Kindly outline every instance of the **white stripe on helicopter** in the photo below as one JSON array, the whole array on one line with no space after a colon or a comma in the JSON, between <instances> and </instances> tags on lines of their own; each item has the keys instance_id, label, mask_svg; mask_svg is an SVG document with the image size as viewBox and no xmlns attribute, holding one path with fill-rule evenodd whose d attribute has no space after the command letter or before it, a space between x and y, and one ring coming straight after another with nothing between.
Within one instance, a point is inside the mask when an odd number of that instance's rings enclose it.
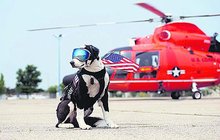
<instances>
[{"instance_id":1,"label":"white stripe on helicopter","mask_svg":"<svg viewBox=\"0 0 220 140\"><path fill-rule=\"evenodd\" d=\"M179 80L148 80L145 79L141 80L117 80L111 81L109 82L113 84L116 83L151 83L166 82L214 82L218 80L219 79L193 79Z\"/></svg>"}]
</instances>

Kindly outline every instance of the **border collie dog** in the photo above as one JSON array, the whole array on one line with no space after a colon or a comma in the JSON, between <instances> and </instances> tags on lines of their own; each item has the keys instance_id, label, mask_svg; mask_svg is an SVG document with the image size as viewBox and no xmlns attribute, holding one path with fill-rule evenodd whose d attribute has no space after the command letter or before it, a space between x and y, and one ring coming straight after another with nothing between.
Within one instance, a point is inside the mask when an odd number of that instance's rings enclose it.
<instances>
[{"instance_id":1,"label":"border collie dog","mask_svg":"<svg viewBox=\"0 0 220 140\"><path fill-rule=\"evenodd\" d=\"M77 68L79 69L77 73L73 75L66 76L63 81L67 86L65 87L63 96L61 98L61 102L57 108L57 114L58 122L56 126L57 128L60 123L66 122L70 122L75 125L82 129L90 129L92 125L98 127L100 121L105 122L100 126L106 125L106 127L115 128L119 128L109 117L108 94L109 76L99 56L99 49L91 45L86 45L83 47L74 49L72 55L72 60L70 63L73 68ZM102 109L103 119L99 118L95 118L89 117L93 110L93 105L97 102ZM70 100L65 103L61 104L66 100Z\"/></svg>"}]
</instances>

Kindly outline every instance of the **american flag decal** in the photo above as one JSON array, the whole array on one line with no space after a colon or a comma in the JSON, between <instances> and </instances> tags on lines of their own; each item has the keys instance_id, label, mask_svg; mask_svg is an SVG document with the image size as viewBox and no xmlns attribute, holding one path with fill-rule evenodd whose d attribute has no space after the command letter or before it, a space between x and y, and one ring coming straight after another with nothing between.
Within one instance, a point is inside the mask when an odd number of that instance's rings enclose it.
<instances>
[{"instance_id":1,"label":"american flag decal","mask_svg":"<svg viewBox=\"0 0 220 140\"><path fill-rule=\"evenodd\" d=\"M102 61L105 66L108 66L114 69L119 69L124 70L128 72L135 72L139 69L139 65L135 63L127 58L123 56L118 54L110 53L110 54L103 58Z\"/></svg>"}]
</instances>

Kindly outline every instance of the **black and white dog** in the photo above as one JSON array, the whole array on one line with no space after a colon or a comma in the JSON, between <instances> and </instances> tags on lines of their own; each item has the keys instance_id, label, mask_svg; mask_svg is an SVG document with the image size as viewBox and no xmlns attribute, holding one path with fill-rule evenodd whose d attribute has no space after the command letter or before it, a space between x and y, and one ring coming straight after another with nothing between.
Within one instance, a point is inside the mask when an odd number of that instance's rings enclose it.
<instances>
[{"instance_id":1,"label":"black and white dog","mask_svg":"<svg viewBox=\"0 0 220 140\"><path fill-rule=\"evenodd\" d=\"M71 64L73 68L78 68L79 70L75 75L71 75L64 78L64 84L68 83L65 89L65 93L62 98L62 100L66 100L70 99L72 101L68 105L69 111L61 120L65 121L67 120L69 116L74 116L76 119L80 128L83 129L91 129L91 124L84 122L89 119L89 115L93 112L93 106L97 101L100 107L102 108L103 118L107 126L111 128L119 128L109 117L108 94L109 76L99 56L99 49L91 45L86 45L82 48L78 48L73 51ZM61 122L59 120L57 127ZM96 122L101 119L96 119ZM59 111L59 104L57 109ZM65 119L63 120L63 118L67 118ZM68 80L71 79L71 81Z\"/></svg>"}]
</instances>

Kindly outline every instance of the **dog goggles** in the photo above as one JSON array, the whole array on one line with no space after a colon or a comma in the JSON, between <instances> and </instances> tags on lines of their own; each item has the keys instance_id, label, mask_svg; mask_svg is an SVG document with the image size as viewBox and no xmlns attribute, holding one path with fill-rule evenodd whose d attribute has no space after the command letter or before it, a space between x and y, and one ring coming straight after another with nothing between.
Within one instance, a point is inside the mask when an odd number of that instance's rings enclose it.
<instances>
[{"instance_id":1,"label":"dog goggles","mask_svg":"<svg viewBox=\"0 0 220 140\"><path fill-rule=\"evenodd\" d=\"M89 51L85 49L81 48L77 48L73 50L72 55L72 59L76 58L77 59L82 62L84 62L89 59L90 55L91 55Z\"/></svg>"}]
</instances>

